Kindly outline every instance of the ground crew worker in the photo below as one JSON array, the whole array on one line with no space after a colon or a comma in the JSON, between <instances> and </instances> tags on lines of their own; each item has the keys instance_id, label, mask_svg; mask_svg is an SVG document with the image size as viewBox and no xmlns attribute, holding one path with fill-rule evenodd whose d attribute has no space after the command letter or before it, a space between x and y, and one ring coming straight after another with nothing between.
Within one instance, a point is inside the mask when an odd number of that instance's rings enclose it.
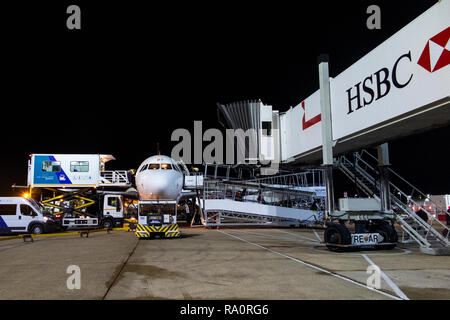
<instances>
[{"instance_id":1,"label":"ground crew worker","mask_svg":"<svg viewBox=\"0 0 450 320\"><path fill-rule=\"evenodd\" d=\"M127 172L127 177L129 182L133 185L135 185L135 170L133 169L129 169Z\"/></svg>"}]
</instances>

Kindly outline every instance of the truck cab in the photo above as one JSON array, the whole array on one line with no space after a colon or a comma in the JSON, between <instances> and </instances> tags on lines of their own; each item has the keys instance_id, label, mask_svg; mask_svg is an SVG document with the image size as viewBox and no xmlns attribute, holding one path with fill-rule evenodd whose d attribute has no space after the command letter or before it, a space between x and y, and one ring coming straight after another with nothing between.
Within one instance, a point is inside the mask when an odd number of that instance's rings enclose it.
<instances>
[{"instance_id":1,"label":"truck cab","mask_svg":"<svg viewBox=\"0 0 450 320\"><path fill-rule=\"evenodd\" d=\"M71 229L83 227L97 227L106 228L121 227L123 223L124 213L123 196L116 194L106 194L99 197L99 205L90 207L85 216L78 216L74 217L65 215L62 219L62 227L65 229Z\"/></svg>"},{"instance_id":2,"label":"truck cab","mask_svg":"<svg viewBox=\"0 0 450 320\"><path fill-rule=\"evenodd\" d=\"M0 197L0 233L25 233L40 234L53 231L57 228L55 222L51 217L43 215L39 206L34 200L20 197Z\"/></svg>"},{"instance_id":3,"label":"truck cab","mask_svg":"<svg viewBox=\"0 0 450 320\"><path fill-rule=\"evenodd\" d=\"M124 214L124 210L123 199L121 195L112 195L108 194L104 196L103 203L103 216L100 223L103 228L107 228L115 226L121 226L123 222Z\"/></svg>"}]
</instances>

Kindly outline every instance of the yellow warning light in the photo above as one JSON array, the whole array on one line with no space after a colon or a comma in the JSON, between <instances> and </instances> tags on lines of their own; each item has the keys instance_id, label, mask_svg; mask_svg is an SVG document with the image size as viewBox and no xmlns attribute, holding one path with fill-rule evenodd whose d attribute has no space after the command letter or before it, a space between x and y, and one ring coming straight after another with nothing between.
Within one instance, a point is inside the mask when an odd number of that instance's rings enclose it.
<instances>
[{"instance_id":1,"label":"yellow warning light","mask_svg":"<svg viewBox=\"0 0 450 320\"><path fill-rule=\"evenodd\" d=\"M28 198L31 196L27 193L24 193L23 196L24 198Z\"/></svg>"}]
</instances>

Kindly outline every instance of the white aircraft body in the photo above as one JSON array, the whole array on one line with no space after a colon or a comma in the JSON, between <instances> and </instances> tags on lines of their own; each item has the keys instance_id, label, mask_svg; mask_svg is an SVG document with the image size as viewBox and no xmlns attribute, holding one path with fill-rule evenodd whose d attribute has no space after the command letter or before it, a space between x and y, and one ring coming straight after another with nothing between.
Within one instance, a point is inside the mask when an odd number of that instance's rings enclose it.
<instances>
[{"instance_id":1,"label":"white aircraft body","mask_svg":"<svg viewBox=\"0 0 450 320\"><path fill-rule=\"evenodd\" d=\"M177 200L182 192L184 177L182 170L176 162L171 157L160 155L156 155L146 159L139 167L136 173L136 185L140 200Z\"/></svg>"}]
</instances>

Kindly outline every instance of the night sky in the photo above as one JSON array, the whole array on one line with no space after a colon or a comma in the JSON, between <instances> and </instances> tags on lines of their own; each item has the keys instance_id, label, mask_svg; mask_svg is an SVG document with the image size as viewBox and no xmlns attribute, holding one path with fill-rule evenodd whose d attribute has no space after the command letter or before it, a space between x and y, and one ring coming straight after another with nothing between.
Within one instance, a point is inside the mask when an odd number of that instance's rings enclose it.
<instances>
[{"instance_id":1,"label":"night sky","mask_svg":"<svg viewBox=\"0 0 450 320\"><path fill-rule=\"evenodd\" d=\"M206 3L153 1L144 7L139 1L74 1L33 1L2 5L1 31L2 35L2 122L0 138L2 149L0 173L0 195L11 195L11 183L26 184L28 153L112 153L118 160L108 164L114 169L137 168L144 159L156 153L156 141L160 143L161 153L169 155L174 143L169 141L172 131L177 128L193 129L193 120L203 120L203 128L218 127L216 102L226 103L238 100L259 99L281 111L296 105L319 88L317 56L322 53L330 54L330 76L334 77L434 4L437 1L333 1L280 3L273 1L263 5L261 1L223 1L210 1ZM450 173L446 151L449 147L450 126L390 142L392 168L426 192L436 194L450 193ZM79 4L82 12L82 29L77 31L66 29L66 7L71 4ZM366 26L366 9L372 3L381 7L381 30L369 30Z\"/></svg>"}]
</instances>

